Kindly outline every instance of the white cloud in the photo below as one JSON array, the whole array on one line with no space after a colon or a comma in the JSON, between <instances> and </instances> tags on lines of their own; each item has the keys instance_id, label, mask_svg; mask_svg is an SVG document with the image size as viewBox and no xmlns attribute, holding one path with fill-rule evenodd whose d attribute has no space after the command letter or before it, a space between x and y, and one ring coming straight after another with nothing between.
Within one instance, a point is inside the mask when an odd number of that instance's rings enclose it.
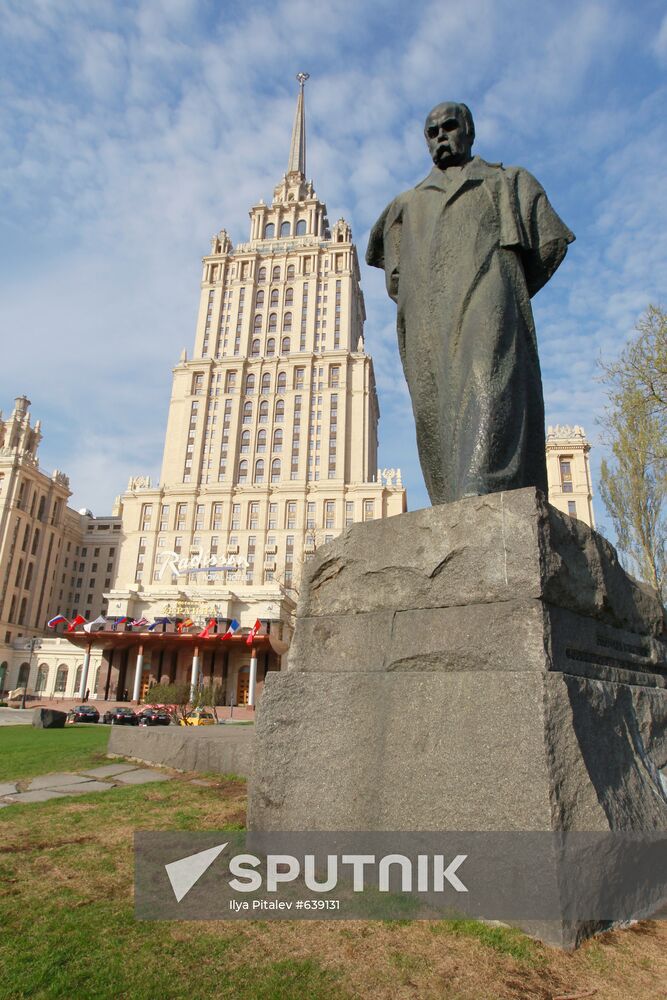
<instances>
[{"instance_id":1,"label":"white cloud","mask_svg":"<svg viewBox=\"0 0 667 1000\"><path fill-rule=\"evenodd\" d=\"M592 434L605 397L595 378L597 355L617 353L647 301L664 297L667 213L661 192L667 144L661 113L665 95L646 64L642 79L632 73L638 57L664 54L667 18L660 22L651 8L571 0L553 8L490 0L370 5L283 0L273 5L202 5L193 0L141 0L128 4L36 1L28 6L10 1L3 21L7 83L0 109L0 192L10 207L2 223L0 324L12 347L0 371L0 396L5 408L20 390L29 393L35 415L44 417L44 462L70 471L78 505L106 509L132 472L156 472L161 455L171 369L184 345L191 349L198 300L199 262L212 232L225 225L236 241L246 239L249 205L270 196L286 165L299 69L307 69L308 170L334 221L342 213L351 221L362 259L368 228L390 198L426 174L429 164L421 133L423 117L433 103L448 96L468 100L476 116L479 154L522 164L536 173L578 239L554 280L535 300L549 422L583 423ZM395 344L394 308L385 295L382 273L361 266L368 317L365 346L374 355L382 416L380 431L382 465L402 465L412 507L426 501L415 452L411 413ZM87 432L76 450L71 445L82 426Z\"/></svg>"}]
</instances>

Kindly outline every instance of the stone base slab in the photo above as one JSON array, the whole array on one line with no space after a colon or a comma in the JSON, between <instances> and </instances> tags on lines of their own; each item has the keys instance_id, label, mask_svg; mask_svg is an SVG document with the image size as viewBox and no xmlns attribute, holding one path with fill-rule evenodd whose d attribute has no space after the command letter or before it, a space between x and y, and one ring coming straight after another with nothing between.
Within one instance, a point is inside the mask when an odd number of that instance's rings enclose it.
<instances>
[{"instance_id":1,"label":"stone base slab","mask_svg":"<svg viewBox=\"0 0 667 1000\"><path fill-rule=\"evenodd\" d=\"M254 726L221 726L212 727L183 727L171 726L162 728L124 727L111 727L107 754L126 757L146 763L160 765L178 770L222 774L234 774L249 778L252 766L254 739Z\"/></svg>"},{"instance_id":2,"label":"stone base slab","mask_svg":"<svg viewBox=\"0 0 667 1000\"><path fill-rule=\"evenodd\" d=\"M654 592L625 574L611 545L586 525L551 508L534 489L481 497L352 527L306 564L287 671L268 676L258 712L254 767L249 799L248 826L250 830L411 831L667 831L667 655L664 610ZM581 926L558 931L558 943L571 944L591 930Z\"/></svg>"}]
</instances>

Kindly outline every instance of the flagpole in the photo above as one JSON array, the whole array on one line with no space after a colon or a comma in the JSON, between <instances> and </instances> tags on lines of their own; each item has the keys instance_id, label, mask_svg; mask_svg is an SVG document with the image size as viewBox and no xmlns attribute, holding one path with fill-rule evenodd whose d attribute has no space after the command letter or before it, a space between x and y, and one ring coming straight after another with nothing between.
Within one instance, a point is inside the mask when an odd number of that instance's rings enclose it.
<instances>
[{"instance_id":1,"label":"flagpole","mask_svg":"<svg viewBox=\"0 0 667 1000\"><path fill-rule=\"evenodd\" d=\"M138 704L140 695L140 691L143 668L143 644L140 644L138 649L135 672L132 701Z\"/></svg>"},{"instance_id":2,"label":"flagpole","mask_svg":"<svg viewBox=\"0 0 667 1000\"><path fill-rule=\"evenodd\" d=\"M249 689L248 706L254 709L255 705L256 678L257 676L257 654L254 645L251 648L250 668L249 679Z\"/></svg>"},{"instance_id":3,"label":"flagpole","mask_svg":"<svg viewBox=\"0 0 667 1000\"><path fill-rule=\"evenodd\" d=\"M193 655L191 673L190 701L194 702L198 682L199 668L199 647L195 645Z\"/></svg>"}]
</instances>

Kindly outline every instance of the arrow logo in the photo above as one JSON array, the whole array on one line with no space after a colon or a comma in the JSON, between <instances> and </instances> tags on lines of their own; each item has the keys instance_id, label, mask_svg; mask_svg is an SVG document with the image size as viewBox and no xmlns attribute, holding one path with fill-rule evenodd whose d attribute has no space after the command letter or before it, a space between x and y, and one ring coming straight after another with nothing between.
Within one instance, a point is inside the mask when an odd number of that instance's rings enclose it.
<instances>
[{"instance_id":1,"label":"arrow logo","mask_svg":"<svg viewBox=\"0 0 667 1000\"><path fill-rule=\"evenodd\" d=\"M223 844L164 865L177 902L182 900L227 846L228 842Z\"/></svg>"}]
</instances>

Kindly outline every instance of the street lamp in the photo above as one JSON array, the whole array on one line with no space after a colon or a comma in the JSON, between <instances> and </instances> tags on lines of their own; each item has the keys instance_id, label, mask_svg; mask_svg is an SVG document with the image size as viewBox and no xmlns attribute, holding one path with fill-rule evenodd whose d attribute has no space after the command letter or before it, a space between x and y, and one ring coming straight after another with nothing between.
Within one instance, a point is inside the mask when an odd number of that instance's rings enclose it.
<instances>
[{"instance_id":1,"label":"street lamp","mask_svg":"<svg viewBox=\"0 0 667 1000\"><path fill-rule=\"evenodd\" d=\"M27 690L30 674L33 655L35 650L42 648L42 643L41 639L34 637L26 642L24 648L30 651L28 666L28 672L26 676L23 691L21 705L21 709L25 709L25 706Z\"/></svg>"}]
</instances>

